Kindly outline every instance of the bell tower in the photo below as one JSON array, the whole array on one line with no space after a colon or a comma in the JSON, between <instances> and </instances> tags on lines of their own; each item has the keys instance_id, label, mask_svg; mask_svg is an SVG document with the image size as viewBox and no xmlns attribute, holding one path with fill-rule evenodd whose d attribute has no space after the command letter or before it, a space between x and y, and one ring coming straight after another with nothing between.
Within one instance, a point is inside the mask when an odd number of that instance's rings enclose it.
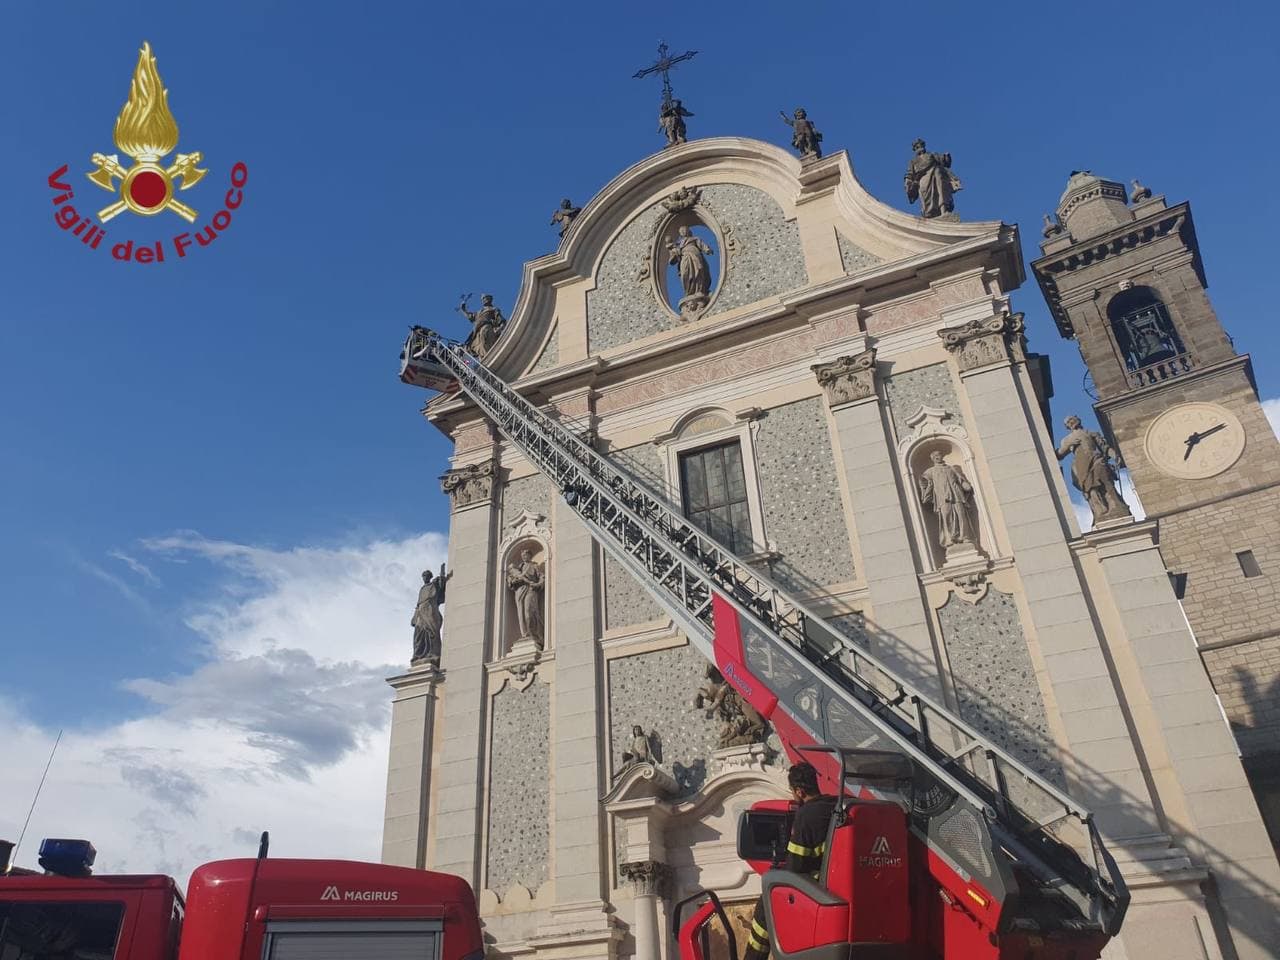
<instances>
[{"instance_id":1,"label":"bell tower","mask_svg":"<svg viewBox=\"0 0 1280 960\"><path fill-rule=\"evenodd\" d=\"M1171 206L1135 181L1131 199L1121 184L1083 172L1073 173L1057 207L1057 222L1046 220L1043 254L1032 266L1062 336L1076 341L1097 391L1095 410L1100 424L1120 452L1148 518L1158 522L1159 547L1193 630L1205 665L1232 726L1273 842L1280 843L1280 447L1259 403L1249 355L1237 353L1206 295L1207 282L1188 202Z\"/></svg>"}]
</instances>

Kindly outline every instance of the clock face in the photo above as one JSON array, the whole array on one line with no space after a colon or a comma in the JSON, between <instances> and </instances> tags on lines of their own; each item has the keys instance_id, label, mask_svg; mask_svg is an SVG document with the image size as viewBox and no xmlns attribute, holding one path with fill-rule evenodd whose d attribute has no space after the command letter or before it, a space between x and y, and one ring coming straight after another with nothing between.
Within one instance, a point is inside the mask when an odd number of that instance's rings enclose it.
<instances>
[{"instance_id":1,"label":"clock face","mask_svg":"<svg viewBox=\"0 0 1280 960\"><path fill-rule=\"evenodd\" d=\"M1245 433L1238 419L1227 409L1212 403L1194 402L1179 405L1166 410L1153 421L1147 431L1144 444L1147 457L1158 469L1170 476L1187 479L1202 479L1214 476L1228 469L1239 459L1245 447Z\"/></svg>"}]
</instances>

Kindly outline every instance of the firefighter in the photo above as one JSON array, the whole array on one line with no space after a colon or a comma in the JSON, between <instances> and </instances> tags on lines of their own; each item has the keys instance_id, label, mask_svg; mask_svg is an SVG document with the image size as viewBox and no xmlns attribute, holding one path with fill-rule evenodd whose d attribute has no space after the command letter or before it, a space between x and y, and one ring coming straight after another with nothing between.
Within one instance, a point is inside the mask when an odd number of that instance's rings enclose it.
<instances>
[{"instance_id":1,"label":"firefighter","mask_svg":"<svg viewBox=\"0 0 1280 960\"><path fill-rule=\"evenodd\" d=\"M786 870L817 878L820 871L829 826L837 805L836 797L820 793L816 770L812 764L802 762L791 767L788 776L789 787L799 806L793 815L785 865ZM755 906L752 922L752 930L743 960L764 960L770 950L763 894Z\"/></svg>"}]
</instances>

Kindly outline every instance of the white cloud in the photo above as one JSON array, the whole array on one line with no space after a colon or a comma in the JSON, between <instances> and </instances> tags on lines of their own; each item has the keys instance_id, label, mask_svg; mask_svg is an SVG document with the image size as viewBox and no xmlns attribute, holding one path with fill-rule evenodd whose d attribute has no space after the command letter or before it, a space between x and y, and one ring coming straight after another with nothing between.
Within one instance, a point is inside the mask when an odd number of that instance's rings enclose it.
<instances>
[{"instance_id":1,"label":"white cloud","mask_svg":"<svg viewBox=\"0 0 1280 960\"><path fill-rule=\"evenodd\" d=\"M160 582L150 568L133 557L126 554L119 550L108 551L108 556L122 562L151 586L159 586Z\"/></svg>"},{"instance_id":2,"label":"white cloud","mask_svg":"<svg viewBox=\"0 0 1280 960\"><path fill-rule=\"evenodd\" d=\"M272 831L272 851L280 855L346 857L376 861L380 852L391 694L383 679L404 666L412 643L409 623L421 569L437 567L445 555L445 539L435 533L403 540L275 550L182 533L142 544L158 562L208 562L217 582L214 597L191 601L184 619L204 641L202 662L187 674L135 678L124 685L145 700L148 710L108 725L66 731L18 858L23 865L33 865L40 836L84 836L99 849L98 872L168 872L181 880L203 860L254 854L259 831ZM15 839L57 732L39 728L10 705L0 704L0 742L5 744L5 801L0 804L0 836ZM100 569L84 560L81 569L100 578Z\"/></svg>"}]
</instances>

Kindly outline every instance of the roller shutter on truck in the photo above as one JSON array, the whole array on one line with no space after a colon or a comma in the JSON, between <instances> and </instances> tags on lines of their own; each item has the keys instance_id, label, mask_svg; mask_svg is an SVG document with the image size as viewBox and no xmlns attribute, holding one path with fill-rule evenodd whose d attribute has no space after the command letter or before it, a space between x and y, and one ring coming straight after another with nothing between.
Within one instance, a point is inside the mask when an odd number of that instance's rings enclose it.
<instances>
[{"instance_id":1,"label":"roller shutter on truck","mask_svg":"<svg viewBox=\"0 0 1280 960\"><path fill-rule=\"evenodd\" d=\"M264 960L439 960L442 926L439 921L419 921L387 920L383 921L285 921L268 923Z\"/></svg>"}]
</instances>

